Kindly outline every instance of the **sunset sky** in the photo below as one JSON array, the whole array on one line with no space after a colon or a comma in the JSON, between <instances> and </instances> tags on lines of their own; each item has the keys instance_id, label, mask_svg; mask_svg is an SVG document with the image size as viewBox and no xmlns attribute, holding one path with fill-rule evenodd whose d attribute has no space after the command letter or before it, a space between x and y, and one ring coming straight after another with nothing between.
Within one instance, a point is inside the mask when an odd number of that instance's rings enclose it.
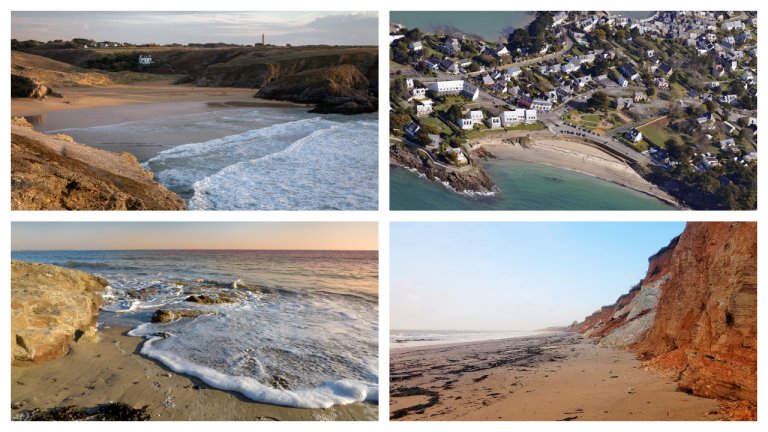
<instances>
[{"instance_id":1,"label":"sunset sky","mask_svg":"<svg viewBox=\"0 0 768 432\"><path fill-rule=\"evenodd\" d=\"M12 227L12 250L100 250L143 249L242 249L321 250L378 250L377 223L358 222L350 223L324 222L120 222L13 222Z\"/></svg>"},{"instance_id":2,"label":"sunset sky","mask_svg":"<svg viewBox=\"0 0 768 432\"><path fill-rule=\"evenodd\" d=\"M680 222L660 223L487 223L393 223L390 228L391 328L399 330L534 330L552 326L568 325L587 316L603 305L611 304L645 276L648 266L648 258L684 230L685 224Z\"/></svg>"},{"instance_id":3,"label":"sunset sky","mask_svg":"<svg viewBox=\"0 0 768 432\"><path fill-rule=\"evenodd\" d=\"M265 32L267 44L283 45L287 44L300 45L320 44L335 45L378 45L378 16L376 12L165 12L113 11L88 12L76 11L53 12L40 11L11 12L11 37L20 40L32 39L42 41L61 39L83 38L104 41L165 44L174 43L211 43L220 42L242 44L253 44L261 41L261 34Z\"/></svg>"}]
</instances>

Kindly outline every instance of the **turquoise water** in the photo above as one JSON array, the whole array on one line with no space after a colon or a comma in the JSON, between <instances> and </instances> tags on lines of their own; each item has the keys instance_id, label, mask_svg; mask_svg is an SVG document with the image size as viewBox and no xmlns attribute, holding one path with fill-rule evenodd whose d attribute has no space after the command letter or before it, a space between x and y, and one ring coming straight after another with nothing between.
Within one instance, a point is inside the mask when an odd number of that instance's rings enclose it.
<instances>
[{"instance_id":1,"label":"turquoise water","mask_svg":"<svg viewBox=\"0 0 768 432\"><path fill-rule=\"evenodd\" d=\"M484 40L495 41L500 38L506 38L513 30L524 26L533 20L535 12L523 11L393 11L389 13L391 22L401 24L408 28L418 28L423 31L430 32L444 31L446 29L456 29L469 35L480 35Z\"/></svg>"},{"instance_id":2,"label":"turquoise water","mask_svg":"<svg viewBox=\"0 0 768 432\"><path fill-rule=\"evenodd\" d=\"M469 197L456 193L437 183L421 178L416 174L400 168L391 168L390 173L390 206L392 210L672 210L673 208L652 197L618 185L580 173L537 164L507 160L490 162L485 166L501 190L501 195L493 198Z\"/></svg>"}]
</instances>

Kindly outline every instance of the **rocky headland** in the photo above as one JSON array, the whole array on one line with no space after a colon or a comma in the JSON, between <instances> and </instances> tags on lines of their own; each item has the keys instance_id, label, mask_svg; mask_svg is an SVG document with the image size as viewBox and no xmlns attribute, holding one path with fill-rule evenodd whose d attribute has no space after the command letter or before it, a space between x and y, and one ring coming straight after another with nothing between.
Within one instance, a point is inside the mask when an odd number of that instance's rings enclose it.
<instances>
[{"instance_id":1,"label":"rocky headland","mask_svg":"<svg viewBox=\"0 0 768 432\"><path fill-rule=\"evenodd\" d=\"M597 339L599 344L628 349L638 355L647 369L661 371L676 380L679 390L690 394L732 402L731 419L756 419L757 387L757 225L749 222L715 223L691 222L681 235L650 258L647 274L641 282L611 305L605 306L579 323L573 325L571 329Z\"/></svg>"},{"instance_id":2,"label":"rocky headland","mask_svg":"<svg viewBox=\"0 0 768 432\"><path fill-rule=\"evenodd\" d=\"M107 284L105 280L79 271L67 269L52 265L11 261L11 306L12 362L17 363L31 362L42 363L65 356L80 339L94 337L96 330L95 326L102 300L102 293Z\"/></svg>"},{"instance_id":3,"label":"rocky headland","mask_svg":"<svg viewBox=\"0 0 768 432\"><path fill-rule=\"evenodd\" d=\"M154 181L152 173L143 169L134 156L126 152L120 154L97 149L74 142L68 135L47 135L33 130L26 120L14 119L11 128L11 209L18 210L183 210L187 207L183 199Z\"/></svg>"},{"instance_id":4,"label":"rocky headland","mask_svg":"<svg viewBox=\"0 0 768 432\"><path fill-rule=\"evenodd\" d=\"M498 188L488 173L480 164L474 163L471 168L457 169L448 169L438 165L423 153L417 153L396 145L390 148L390 164L396 166L417 171L430 180L448 184L454 191L471 195L476 194L487 195L498 193Z\"/></svg>"}]
</instances>

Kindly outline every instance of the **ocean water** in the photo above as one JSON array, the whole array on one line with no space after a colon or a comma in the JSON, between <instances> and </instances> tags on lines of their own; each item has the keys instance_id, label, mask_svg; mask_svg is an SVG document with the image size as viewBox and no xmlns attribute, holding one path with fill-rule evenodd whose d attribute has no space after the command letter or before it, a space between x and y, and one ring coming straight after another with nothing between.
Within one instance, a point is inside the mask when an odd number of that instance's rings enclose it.
<instances>
[{"instance_id":1,"label":"ocean water","mask_svg":"<svg viewBox=\"0 0 768 432\"><path fill-rule=\"evenodd\" d=\"M524 11L391 11L390 15L390 22L401 24L410 29L417 28L425 32L444 32L449 30L460 31L468 35L477 35L488 41L495 41L499 39L506 39L511 32L530 23L535 17L534 12Z\"/></svg>"},{"instance_id":2,"label":"ocean water","mask_svg":"<svg viewBox=\"0 0 768 432\"><path fill-rule=\"evenodd\" d=\"M480 331L458 330L390 330L390 344L391 348L399 348L423 346L447 344L464 343L533 336L551 334L551 332L531 331Z\"/></svg>"},{"instance_id":3,"label":"ocean water","mask_svg":"<svg viewBox=\"0 0 768 432\"><path fill-rule=\"evenodd\" d=\"M302 108L260 108L210 110L174 115L162 115L119 123L54 129L40 128L50 133L64 133L72 136L76 141L112 151L128 151L137 156L145 168L151 170L159 182L185 199L190 209L201 210L376 210L378 205L377 143L378 118L376 114L350 116L313 114ZM59 124L54 117L47 124Z\"/></svg>"},{"instance_id":4,"label":"ocean water","mask_svg":"<svg viewBox=\"0 0 768 432\"><path fill-rule=\"evenodd\" d=\"M427 180L416 173L396 167L390 168L390 206L392 210L669 210L673 208L656 199L639 192L584 174L543 165L511 160L495 160L487 163L485 167L501 190L499 195L492 197L472 197L454 192L441 184Z\"/></svg>"},{"instance_id":5,"label":"ocean water","mask_svg":"<svg viewBox=\"0 0 768 432\"><path fill-rule=\"evenodd\" d=\"M255 401L292 407L321 408L356 402L378 400L378 252L298 251L55 251L51 252L13 252L12 259L54 264L95 274L109 281L98 326L122 326L131 328L129 335L145 338L140 353L160 362L173 371L197 377L213 387L239 393ZM151 315L159 309L196 311L200 316L163 323L150 323ZM235 300L229 303L201 304L185 301L192 294Z\"/></svg>"}]
</instances>

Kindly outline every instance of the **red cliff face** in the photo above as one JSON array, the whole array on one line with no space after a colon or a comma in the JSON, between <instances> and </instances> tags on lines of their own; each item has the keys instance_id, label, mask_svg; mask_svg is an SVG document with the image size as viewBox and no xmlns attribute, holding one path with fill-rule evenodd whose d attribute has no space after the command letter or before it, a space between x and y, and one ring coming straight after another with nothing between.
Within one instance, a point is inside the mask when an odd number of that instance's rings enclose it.
<instances>
[{"instance_id":1,"label":"red cliff face","mask_svg":"<svg viewBox=\"0 0 768 432\"><path fill-rule=\"evenodd\" d=\"M739 222L735 223L689 223L681 236L649 260L650 264L640 289L621 297L615 305L603 309L572 328L590 336L601 337L603 342L611 341L613 345L625 346L639 354L649 367L674 372L681 390L706 397L745 401L757 404L757 228L755 223Z\"/></svg>"}]
</instances>

